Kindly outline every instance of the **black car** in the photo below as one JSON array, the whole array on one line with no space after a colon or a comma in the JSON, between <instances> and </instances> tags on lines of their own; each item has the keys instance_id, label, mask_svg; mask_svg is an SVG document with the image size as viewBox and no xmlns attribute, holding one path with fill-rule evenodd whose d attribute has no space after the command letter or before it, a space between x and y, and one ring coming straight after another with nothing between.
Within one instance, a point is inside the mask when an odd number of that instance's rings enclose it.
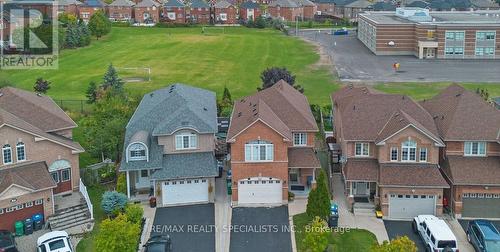
<instances>
[{"instance_id":1,"label":"black car","mask_svg":"<svg viewBox=\"0 0 500 252\"><path fill-rule=\"evenodd\" d=\"M145 248L145 252L172 252L172 246L170 237L167 235L156 235L158 236L153 236L148 240L144 246Z\"/></svg>"},{"instance_id":2,"label":"black car","mask_svg":"<svg viewBox=\"0 0 500 252\"><path fill-rule=\"evenodd\" d=\"M0 230L0 252L18 252L16 245L15 239L12 233L6 230Z\"/></svg>"}]
</instances>

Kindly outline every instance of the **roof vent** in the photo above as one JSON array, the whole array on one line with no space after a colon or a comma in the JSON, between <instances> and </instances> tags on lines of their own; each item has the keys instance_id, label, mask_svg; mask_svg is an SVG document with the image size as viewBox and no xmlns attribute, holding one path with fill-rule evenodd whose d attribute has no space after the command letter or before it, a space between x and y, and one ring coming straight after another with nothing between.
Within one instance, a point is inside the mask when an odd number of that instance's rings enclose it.
<instances>
[{"instance_id":1,"label":"roof vent","mask_svg":"<svg viewBox=\"0 0 500 252\"><path fill-rule=\"evenodd\" d=\"M444 118L444 114L443 116L442 114L441 119L444 120L445 116Z\"/></svg>"},{"instance_id":2,"label":"roof vent","mask_svg":"<svg viewBox=\"0 0 500 252\"><path fill-rule=\"evenodd\" d=\"M398 117L399 115L399 113L397 111L395 114L395 117Z\"/></svg>"},{"instance_id":3,"label":"roof vent","mask_svg":"<svg viewBox=\"0 0 500 252\"><path fill-rule=\"evenodd\" d=\"M436 114L433 118L433 119L437 119L438 117Z\"/></svg>"},{"instance_id":4,"label":"roof vent","mask_svg":"<svg viewBox=\"0 0 500 252\"><path fill-rule=\"evenodd\" d=\"M245 99L241 99L240 102L245 103Z\"/></svg>"},{"instance_id":5,"label":"roof vent","mask_svg":"<svg viewBox=\"0 0 500 252\"><path fill-rule=\"evenodd\" d=\"M151 94L150 92L150 97L153 97L154 95L153 91Z\"/></svg>"},{"instance_id":6,"label":"roof vent","mask_svg":"<svg viewBox=\"0 0 500 252\"><path fill-rule=\"evenodd\" d=\"M254 116L257 116L258 114L259 113L254 113Z\"/></svg>"},{"instance_id":7,"label":"roof vent","mask_svg":"<svg viewBox=\"0 0 500 252\"><path fill-rule=\"evenodd\" d=\"M255 108L257 104L254 104L253 107Z\"/></svg>"},{"instance_id":8,"label":"roof vent","mask_svg":"<svg viewBox=\"0 0 500 252\"><path fill-rule=\"evenodd\" d=\"M459 93L454 96L458 97L462 95L463 94Z\"/></svg>"},{"instance_id":9,"label":"roof vent","mask_svg":"<svg viewBox=\"0 0 500 252\"><path fill-rule=\"evenodd\" d=\"M238 114L238 116L239 118L242 114L240 111Z\"/></svg>"},{"instance_id":10,"label":"roof vent","mask_svg":"<svg viewBox=\"0 0 500 252\"><path fill-rule=\"evenodd\" d=\"M256 110L255 107L252 111L253 112L257 111Z\"/></svg>"},{"instance_id":11,"label":"roof vent","mask_svg":"<svg viewBox=\"0 0 500 252\"><path fill-rule=\"evenodd\" d=\"M208 111L208 110L205 106L203 109L204 111Z\"/></svg>"},{"instance_id":12,"label":"roof vent","mask_svg":"<svg viewBox=\"0 0 500 252\"><path fill-rule=\"evenodd\" d=\"M403 100L405 100L405 96L403 94L402 99Z\"/></svg>"},{"instance_id":13,"label":"roof vent","mask_svg":"<svg viewBox=\"0 0 500 252\"><path fill-rule=\"evenodd\" d=\"M356 106L354 104L353 109L354 110L356 110Z\"/></svg>"},{"instance_id":14,"label":"roof vent","mask_svg":"<svg viewBox=\"0 0 500 252\"><path fill-rule=\"evenodd\" d=\"M184 126L189 125L189 122L185 121L184 121L180 123Z\"/></svg>"},{"instance_id":15,"label":"roof vent","mask_svg":"<svg viewBox=\"0 0 500 252\"><path fill-rule=\"evenodd\" d=\"M250 101L249 106L252 106L252 102L251 103Z\"/></svg>"}]
</instances>

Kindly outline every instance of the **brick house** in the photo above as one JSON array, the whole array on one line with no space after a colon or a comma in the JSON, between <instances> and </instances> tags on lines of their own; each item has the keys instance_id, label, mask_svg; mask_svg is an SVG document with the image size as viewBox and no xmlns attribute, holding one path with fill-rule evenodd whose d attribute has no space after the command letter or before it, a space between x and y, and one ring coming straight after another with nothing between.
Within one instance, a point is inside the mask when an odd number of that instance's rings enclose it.
<instances>
[{"instance_id":1,"label":"brick house","mask_svg":"<svg viewBox=\"0 0 500 252\"><path fill-rule=\"evenodd\" d=\"M335 5L335 1L333 0L317 0L313 2L317 5L317 11L320 11L322 15L323 14L333 15L334 13Z\"/></svg>"},{"instance_id":2,"label":"brick house","mask_svg":"<svg viewBox=\"0 0 500 252\"><path fill-rule=\"evenodd\" d=\"M107 6L107 11L109 19L113 21L131 21L133 17L133 7L135 3L129 0L116 0Z\"/></svg>"},{"instance_id":3,"label":"brick house","mask_svg":"<svg viewBox=\"0 0 500 252\"><path fill-rule=\"evenodd\" d=\"M316 170L320 168L320 164L315 154L314 141L318 128L311 111L306 97L284 81L280 81L271 87L236 101L231 118L227 138L231 151L232 187L232 202L241 206L255 204L286 204L289 190L299 195L306 196L315 183Z\"/></svg>"},{"instance_id":4,"label":"brick house","mask_svg":"<svg viewBox=\"0 0 500 252\"><path fill-rule=\"evenodd\" d=\"M84 22L88 22L91 16L96 12L100 10L106 13L106 8L107 4L100 0L88 0L83 2L83 4L78 7L78 12L80 20L81 18Z\"/></svg>"},{"instance_id":5,"label":"brick house","mask_svg":"<svg viewBox=\"0 0 500 252\"><path fill-rule=\"evenodd\" d=\"M138 3L133 7L134 11L134 16L135 22L143 24L154 24L159 22L160 16L160 7L161 5L157 2L153 0L142 0L142 1Z\"/></svg>"},{"instance_id":6,"label":"brick house","mask_svg":"<svg viewBox=\"0 0 500 252\"><path fill-rule=\"evenodd\" d=\"M421 101L421 105L432 115L446 147L442 148L439 158L443 174L451 187L444 192L452 213L458 218L466 217L471 218L500 218L500 111L483 100L480 96L457 85L452 85L430 100Z\"/></svg>"},{"instance_id":7,"label":"brick house","mask_svg":"<svg viewBox=\"0 0 500 252\"><path fill-rule=\"evenodd\" d=\"M217 119L216 96L214 92L181 84L174 84L167 87L151 92L145 95L126 127L124 151L120 165L120 171L125 172L127 180L127 194L129 198L138 199L150 196L156 196L160 205L165 206L214 202L215 196L215 178L218 174L215 156L215 134L218 130Z\"/></svg>"},{"instance_id":8,"label":"brick house","mask_svg":"<svg viewBox=\"0 0 500 252\"><path fill-rule=\"evenodd\" d=\"M251 1L247 1L243 3L242 3L239 8L239 19L244 21L246 22L250 20L254 21L255 19L261 15L261 7L258 3Z\"/></svg>"},{"instance_id":9,"label":"brick house","mask_svg":"<svg viewBox=\"0 0 500 252\"><path fill-rule=\"evenodd\" d=\"M237 22L237 8L226 0L223 0L218 2L214 5L215 13L215 19L216 23L221 24L236 24Z\"/></svg>"},{"instance_id":10,"label":"brick house","mask_svg":"<svg viewBox=\"0 0 500 252\"><path fill-rule=\"evenodd\" d=\"M296 0L296 1L302 8L302 12L303 10L302 16L304 20L313 20L315 15L317 11L317 5L314 3L308 0Z\"/></svg>"},{"instance_id":11,"label":"brick house","mask_svg":"<svg viewBox=\"0 0 500 252\"><path fill-rule=\"evenodd\" d=\"M345 182L345 191L351 207L356 211L359 205L371 204L380 206L385 218L402 219L408 219L420 214L428 214L439 215L443 213L443 192L450 187L441 174L439 168L439 148L445 146L441 139L433 118L421 105L405 95L384 94L365 87L356 87L350 86L342 89L332 95L334 133L342 151L342 175Z\"/></svg>"},{"instance_id":12,"label":"brick house","mask_svg":"<svg viewBox=\"0 0 500 252\"><path fill-rule=\"evenodd\" d=\"M67 194L78 190L80 178L79 167L79 154L84 151L80 145L72 140L72 130L77 126L49 97L10 87L0 88L0 131L1 147L0 178L0 229L12 230L14 221L25 219L36 213L43 213L46 218L54 213L54 195Z\"/></svg>"},{"instance_id":13,"label":"brick house","mask_svg":"<svg viewBox=\"0 0 500 252\"><path fill-rule=\"evenodd\" d=\"M268 13L274 18L278 18L287 21L294 21L297 17L302 17L303 13L303 8L296 1L292 0L276 0L271 2L268 6Z\"/></svg>"},{"instance_id":14,"label":"brick house","mask_svg":"<svg viewBox=\"0 0 500 252\"><path fill-rule=\"evenodd\" d=\"M177 23L185 23L186 21L186 15L185 4L182 2L178 0L169 0L163 4L162 15L161 14L163 23L164 22Z\"/></svg>"},{"instance_id":15,"label":"brick house","mask_svg":"<svg viewBox=\"0 0 500 252\"><path fill-rule=\"evenodd\" d=\"M189 19L191 23L204 24L208 24L210 21L210 7L208 3L203 0L192 0L188 6L188 13L185 13L188 15L187 19Z\"/></svg>"},{"instance_id":16,"label":"brick house","mask_svg":"<svg viewBox=\"0 0 500 252\"><path fill-rule=\"evenodd\" d=\"M75 15L77 18L79 15L79 6L83 5L81 4L83 3L77 0L59 0L58 3L58 9L57 14L65 13Z\"/></svg>"}]
</instances>

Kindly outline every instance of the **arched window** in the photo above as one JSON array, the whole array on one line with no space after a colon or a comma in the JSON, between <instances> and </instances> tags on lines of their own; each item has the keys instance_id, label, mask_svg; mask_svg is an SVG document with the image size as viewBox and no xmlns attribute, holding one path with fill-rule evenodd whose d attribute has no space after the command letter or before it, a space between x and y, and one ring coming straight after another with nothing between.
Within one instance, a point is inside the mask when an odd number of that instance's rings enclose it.
<instances>
[{"instance_id":1,"label":"arched window","mask_svg":"<svg viewBox=\"0 0 500 252\"><path fill-rule=\"evenodd\" d=\"M26 160L25 145L23 142L18 142L16 145L16 149L17 161L24 161Z\"/></svg>"},{"instance_id":2,"label":"arched window","mask_svg":"<svg viewBox=\"0 0 500 252\"><path fill-rule=\"evenodd\" d=\"M142 160L147 160L146 153L146 147L144 144L140 143L134 143L130 145L128 149L129 153L129 160L133 161Z\"/></svg>"},{"instance_id":3,"label":"arched window","mask_svg":"<svg viewBox=\"0 0 500 252\"><path fill-rule=\"evenodd\" d=\"M254 140L256 141L251 141L246 144L245 145L245 161L249 162L258 161L272 161L273 159L273 154L274 148L272 143L268 141L258 140Z\"/></svg>"},{"instance_id":4,"label":"arched window","mask_svg":"<svg viewBox=\"0 0 500 252\"><path fill-rule=\"evenodd\" d=\"M402 155L401 157L402 161L412 161L416 162L416 156L417 144L416 142L412 140L408 140L408 141L403 142L402 147Z\"/></svg>"},{"instance_id":5,"label":"arched window","mask_svg":"<svg viewBox=\"0 0 500 252\"><path fill-rule=\"evenodd\" d=\"M12 159L12 149L10 145L9 144L5 144L2 149L3 157L3 163L6 164L11 164L13 162Z\"/></svg>"}]
</instances>

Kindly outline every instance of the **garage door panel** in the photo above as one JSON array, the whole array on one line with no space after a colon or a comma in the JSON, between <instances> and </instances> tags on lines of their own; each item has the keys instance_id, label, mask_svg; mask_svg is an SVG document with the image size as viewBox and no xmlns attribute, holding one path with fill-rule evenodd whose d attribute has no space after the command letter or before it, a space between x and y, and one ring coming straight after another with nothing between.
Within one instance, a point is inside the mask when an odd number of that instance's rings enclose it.
<instances>
[{"instance_id":1,"label":"garage door panel","mask_svg":"<svg viewBox=\"0 0 500 252\"><path fill-rule=\"evenodd\" d=\"M462 201L463 205L462 210L462 217L490 218L500 218L500 199L496 198L463 198Z\"/></svg>"},{"instance_id":2,"label":"garage door panel","mask_svg":"<svg viewBox=\"0 0 500 252\"><path fill-rule=\"evenodd\" d=\"M208 179L192 179L190 180L185 180L169 181L163 182L162 187L162 201L164 205L184 204L193 203L209 202L208 185L209 184Z\"/></svg>"},{"instance_id":3,"label":"garage door panel","mask_svg":"<svg viewBox=\"0 0 500 252\"><path fill-rule=\"evenodd\" d=\"M410 219L416 216L424 214L428 214L435 215L435 196L430 197L426 195L400 195L403 197L398 197L398 195L393 196L391 195L389 202L389 217L396 219Z\"/></svg>"},{"instance_id":4,"label":"garage door panel","mask_svg":"<svg viewBox=\"0 0 500 252\"><path fill-rule=\"evenodd\" d=\"M274 179L270 180L266 179L260 179L254 178L249 180L247 179L239 181L238 190L238 202L241 204L278 204L282 202L282 184L280 180Z\"/></svg>"}]
</instances>

